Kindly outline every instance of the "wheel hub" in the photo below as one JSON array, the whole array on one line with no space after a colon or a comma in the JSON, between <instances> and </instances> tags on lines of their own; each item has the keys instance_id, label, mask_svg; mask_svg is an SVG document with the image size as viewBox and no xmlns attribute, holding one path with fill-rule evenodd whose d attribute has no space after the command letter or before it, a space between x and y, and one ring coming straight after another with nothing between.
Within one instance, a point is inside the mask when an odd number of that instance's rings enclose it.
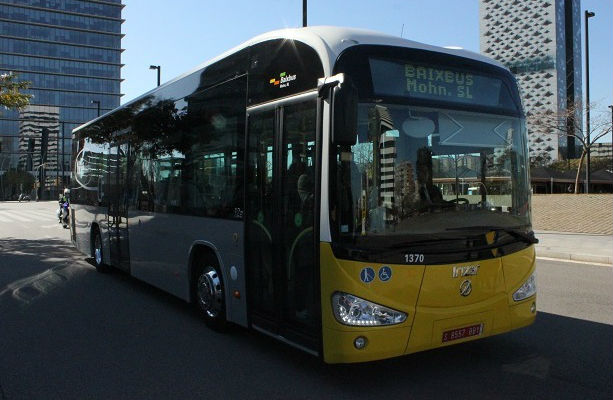
<instances>
[{"instance_id":1,"label":"wheel hub","mask_svg":"<svg viewBox=\"0 0 613 400\"><path fill-rule=\"evenodd\" d=\"M198 285L197 289L198 295L198 301L200 306L209 317L214 318L218 316L221 311L222 303L222 295L221 281L216 271L211 267L207 267L201 274L198 279Z\"/></svg>"},{"instance_id":2,"label":"wheel hub","mask_svg":"<svg viewBox=\"0 0 613 400\"><path fill-rule=\"evenodd\" d=\"M100 236L96 235L94 250L94 256L96 264L99 265L102 263L102 253Z\"/></svg>"}]
</instances>

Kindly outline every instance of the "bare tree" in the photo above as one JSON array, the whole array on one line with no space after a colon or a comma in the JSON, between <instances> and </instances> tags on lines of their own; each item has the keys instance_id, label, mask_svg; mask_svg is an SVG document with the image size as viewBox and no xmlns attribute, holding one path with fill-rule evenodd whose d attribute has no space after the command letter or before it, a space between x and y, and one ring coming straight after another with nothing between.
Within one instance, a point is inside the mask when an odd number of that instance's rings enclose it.
<instances>
[{"instance_id":1,"label":"bare tree","mask_svg":"<svg viewBox=\"0 0 613 400\"><path fill-rule=\"evenodd\" d=\"M581 144L581 154L576 175L574 189L574 193L577 194L579 189L579 180L584 160L588 152L595 144L601 138L611 133L611 124L608 112L599 112L597 108L593 105L590 106L590 111L592 115L590 122L590 130L588 133L583 123L584 118L576 118L586 114L587 108L578 102L556 113L550 110L544 110L531 113L528 117L532 130L544 136L551 135L575 139ZM589 133L589 142L587 138Z\"/></svg>"}]
</instances>

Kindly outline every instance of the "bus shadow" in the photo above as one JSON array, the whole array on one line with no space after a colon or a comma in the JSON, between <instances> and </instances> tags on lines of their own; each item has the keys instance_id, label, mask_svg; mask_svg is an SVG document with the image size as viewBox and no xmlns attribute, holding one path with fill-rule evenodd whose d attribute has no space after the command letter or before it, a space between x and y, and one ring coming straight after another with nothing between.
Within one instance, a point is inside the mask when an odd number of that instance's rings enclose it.
<instances>
[{"instance_id":1,"label":"bus shadow","mask_svg":"<svg viewBox=\"0 0 613 400\"><path fill-rule=\"evenodd\" d=\"M613 369L613 326L540 312L534 325L520 330L482 340L372 363L340 366L324 366L320 370L326 377L350 390L354 381L376 380L378 390L388 385L398 390L402 387L416 397L430 397L441 398L454 392L454 397L469 398L579 398L610 398L613 393L613 383L611 376ZM357 396L364 397L365 391L361 389ZM373 387L372 396L378 392Z\"/></svg>"},{"instance_id":2,"label":"bus shadow","mask_svg":"<svg viewBox=\"0 0 613 400\"><path fill-rule=\"evenodd\" d=\"M613 326L540 312L534 325L517 331L476 341L387 360L359 364L325 365L317 358L258 333L235 327L223 336L206 329L198 312L184 301L119 271L109 274L98 274L91 265L91 261L77 251L66 240L50 239L45 241L4 238L0 240L0 302L10 299L25 304L47 297L52 304L59 304L56 299L44 296L60 288L68 289L66 298L83 300L60 304L68 315L84 316L95 307L113 322L113 330L125 334L121 325L133 326L117 317L118 304L131 304L123 309L126 319L138 318L143 340L151 344L147 349L147 357L159 360L167 359L168 353L184 355L170 374L179 378L202 367L200 353L216 359L211 368L235 375L240 364L245 388L267 390L274 398L440 398L452 395L456 398L610 398L613 393L611 374L613 367ZM168 329L180 325L182 334L173 335L173 342L159 346L158 338L146 328L155 323ZM119 348L124 344L124 336L118 335L104 337ZM74 326L87 324L85 317L79 317ZM196 380L191 384L197 388L207 383ZM143 314L130 314L133 310L152 310ZM78 297L85 290L87 298Z\"/></svg>"},{"instance_id":3,"label":"bus shadow","mask_svg":"<svg viewBox=\"0 0 613 400\"><path fill-rule=\"evenodd\" d=\"M9 296L21 303L28 304L65 285L69 281L85 273L86 266L80 262L81 256L71 245L69 241L60 239L30 240L9 237L0 239L0 299Z\"/></svg>"}]
</instances>

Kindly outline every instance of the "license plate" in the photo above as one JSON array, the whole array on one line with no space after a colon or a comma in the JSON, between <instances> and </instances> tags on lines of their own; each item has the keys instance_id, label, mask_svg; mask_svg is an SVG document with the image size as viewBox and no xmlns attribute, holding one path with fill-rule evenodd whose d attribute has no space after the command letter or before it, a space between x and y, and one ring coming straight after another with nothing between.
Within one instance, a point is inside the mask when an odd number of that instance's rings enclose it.
<instances>
[{"instance_id":1,"label":"license plate","mask_svg":"<svg viewBox=\"0 0 613 400\"><path fill-rule=\"evenodd\" d=\"M477 324L473 325L443 332L442 339L443 343L447 342L461 339L474 336L477 336L481 334L483 329L483 324Z\"/></svg>"}]
</instances>

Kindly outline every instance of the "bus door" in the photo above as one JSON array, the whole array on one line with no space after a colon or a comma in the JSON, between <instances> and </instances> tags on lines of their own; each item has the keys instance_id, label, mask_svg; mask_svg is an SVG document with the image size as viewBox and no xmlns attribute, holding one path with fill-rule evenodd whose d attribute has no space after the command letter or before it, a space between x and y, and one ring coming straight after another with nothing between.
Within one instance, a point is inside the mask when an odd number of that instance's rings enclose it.
<instances>
[{"instance_id":1,"label":"bus door","mask_svg":"<svg viewBox=\"0 0 613 400\"><path fill-rule=\"evenodd\" d=\"M111 145L109 152L108 173L108 209L107 218L109 238L110 260L112 265L129 272L130 268L129 257L127 215L127 191L126 187L128 159L128 143Z\"/></svg>"},{"instance_id":2,"label":"bus door","mask_svg":"<svg viewBox=\"0 0 613 400\"><path fill-rule=\"evenodd\" d=\"M246 247L245 256L248 280L250 317L252 325L257 329L314 352L318 351L321 321L319 302L319 264L315 257L315 239L314 230L315 156L316 100L314 96L305 101L277 104L248 112L248 151L246 189Z\"/></svg>"}]
</instances>

